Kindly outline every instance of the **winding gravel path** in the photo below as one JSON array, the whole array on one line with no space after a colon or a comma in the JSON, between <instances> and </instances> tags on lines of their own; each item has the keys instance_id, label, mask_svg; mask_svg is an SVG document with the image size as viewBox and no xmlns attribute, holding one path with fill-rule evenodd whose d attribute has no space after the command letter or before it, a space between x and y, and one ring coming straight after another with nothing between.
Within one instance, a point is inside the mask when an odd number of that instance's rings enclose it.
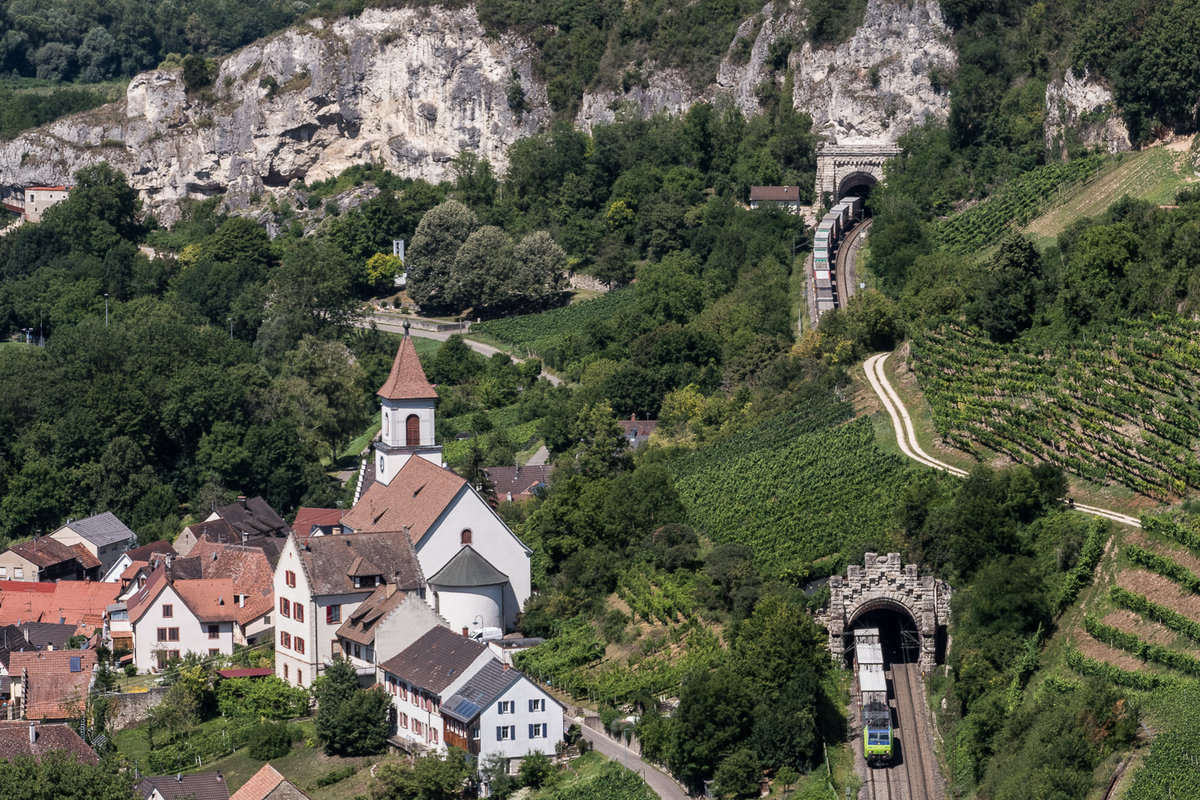
<instances>
[{"instance_id":1,"label":"winding gravel path","mask_svg":"<svg viewBox=\"0 0 1200 800\"><path fill-rule=\"evenodd\" d=\"M890 383L884 370L884 363L891 353L882 353L869 357L863 365L869 382L891 418L900 449L908 457L929 467L948 472L959 477L965 477L967 472L934 457L922 449L917 439L911 417L897 393ZM1072 502L1072 507L1076 510L1127 525L1140 528L1141 524L1138 518L1115 511Z\"/></svg>"}]
</instances>

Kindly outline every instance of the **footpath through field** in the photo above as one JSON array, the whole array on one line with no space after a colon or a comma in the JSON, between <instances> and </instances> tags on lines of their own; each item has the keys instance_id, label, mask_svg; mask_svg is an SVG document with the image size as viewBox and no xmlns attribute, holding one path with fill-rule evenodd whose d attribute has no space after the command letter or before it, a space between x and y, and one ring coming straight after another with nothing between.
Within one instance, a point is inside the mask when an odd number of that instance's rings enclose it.
<instances>
[{"instance_id":1,"label":"footpath through field","mask_svg":"<svg viewBox=\"0 0 1200 800\"><path fill-rule=\"evenodd\" d=\"M391 316L378 314L364 317L357 323L361 327L368 327L373 323L381 330L396 333L404 333L403 321ZM513 354L491 345L468 338L464 336L463 340L471 349L487 357L503 352L510 356L514 362L521 363L525 360ZM410 335L417 337L445 341L452 335L459 332L431 331L411 327L408 331ZM563 382L560 378L543 368L541 375L554 385L558 385Z\"/></svg>"},{"instance_id":2,"label":"footpath through field","mask_svg":"<svg viewBox=\"0 0 1200 800\"><path fill-rule=\"evenodd\" d=\"M906 456L929 467L948 472L959 477L966 477L966 471L935 458L922 449L917 439L911 417L897 393L890 383L884 370L883 364L892 353L881 353L868 358L863 365L869 382L891 418L899 447ZM1071 506L1076 510L1139 528L1142 523L1135 517L1105 509L1075 503Z\"/></svg>"}]
</instances>

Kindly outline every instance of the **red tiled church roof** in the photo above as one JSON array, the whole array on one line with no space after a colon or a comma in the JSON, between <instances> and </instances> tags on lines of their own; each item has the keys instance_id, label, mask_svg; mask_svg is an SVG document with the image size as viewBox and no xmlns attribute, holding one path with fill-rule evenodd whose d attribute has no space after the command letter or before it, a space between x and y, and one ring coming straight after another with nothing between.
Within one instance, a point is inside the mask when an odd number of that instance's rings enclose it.
<instances>
[{"instance_id":1,"label":"red tiled church roof","mask_svg":"<svg viewBox=\"0 0 1200 800\"><path fill-rule=\"evenodd\" d=\"M436 399L438 395L429 383L421 366L411 337L406 335L403 339L395 357L389 376L377 393L382 398L392 400Z\"/></svg>"},{"instance_id":2,"label":"red tiled church roof","mask_svg":"<svg viewBox=\"0 0 1200 800\"><path fill-rule=\"evenodd\" d=\"M388 484L375 483L369 488L343 519L343 525L357 532L399 531L407 529L412 542L416 544L437 520L466 484L465 479L451 471L435 465L422 457L410 457Z\"/></svg>"}]
</instances>

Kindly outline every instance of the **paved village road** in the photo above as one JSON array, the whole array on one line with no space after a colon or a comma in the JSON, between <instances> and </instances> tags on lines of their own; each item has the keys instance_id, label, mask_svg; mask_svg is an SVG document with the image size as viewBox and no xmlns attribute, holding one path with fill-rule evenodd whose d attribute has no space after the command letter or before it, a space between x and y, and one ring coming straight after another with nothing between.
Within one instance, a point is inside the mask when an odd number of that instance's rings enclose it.
<instances>
[{"instance_id":1,"label":"paved village road","mask_svg":"<svg viewBox=\"0 0 1200 800\"><path fill-rule=\"evenodd\" d=\"M891 418L900 449L906 456L923 464L962 477L967 476L965 471L937 459L922 449L917 439L911 417L886 375L883 366L890 353L881 353L868 358L864 365L868 380ZM1075 503L1071 506L1076 510L1135 527L1141 528L1141 522L1135 517L1111 510Z\"/></svg>"},{"instance_id":2,"label":"paved village road","mask_svg":"<svg viewBox=\"0 0 1200 800\"><path fill-rule=\"evenodd\" d=\"M372 322L381 330L396 333L404 333L403 323L390 316L375 315L362 318L358 325L362 327L369 327ZM506 352L496 347L463 336L464 341L471 349L488 357L497 353ZM413 336L423 338L445 341L457 332L445 332L421 330L414 327L408 331ZM559 377L543 369L542 374L552 385L560 385L562 381ZM522 358L506 353L516 362L524 362Z\"/></svg>"},{"instance_id":3,"label":"paved village road","mask_svg":"<svg viewBox=\"0 0 1200 800\"><path fill-rule=\"evenodd\" d=\"M642 776L651 789L664 800L686 800L690 797L675 781L654 767L643 761L634 753L605 735L582 724L582 720L567 718L581 725L583 735L593 746L595 750L611 760L616 761Z\"/></svg>"}]
</instances>

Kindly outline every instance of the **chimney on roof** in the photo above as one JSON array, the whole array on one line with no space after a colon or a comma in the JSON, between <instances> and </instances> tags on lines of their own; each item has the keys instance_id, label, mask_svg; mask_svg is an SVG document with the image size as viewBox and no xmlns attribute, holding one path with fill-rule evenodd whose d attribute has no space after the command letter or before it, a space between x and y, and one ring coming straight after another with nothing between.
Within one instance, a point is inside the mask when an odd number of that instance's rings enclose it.
<instances>
[{"instance_id":1,"label":"chimney on roof","mask_svg":"<svg viewBox=\"0 0 1200 800\"><path fill-rule=\"evenodd\" d=\"M38 733L36 729L35 724L31 722L29 725L29 742L31 746L35 744L38 737Z\"/></svg>"},{"instance_id":2,"label":"chimney on roof","mask_svg":"<svg viewBox=\"0 0 1200 800\"><path fill-rule=\"evenodd\" d=\"M238 496L238 501L244 509L248 508L247 503L247 497L243 495Z\"/></svg>"}]
</instances>

